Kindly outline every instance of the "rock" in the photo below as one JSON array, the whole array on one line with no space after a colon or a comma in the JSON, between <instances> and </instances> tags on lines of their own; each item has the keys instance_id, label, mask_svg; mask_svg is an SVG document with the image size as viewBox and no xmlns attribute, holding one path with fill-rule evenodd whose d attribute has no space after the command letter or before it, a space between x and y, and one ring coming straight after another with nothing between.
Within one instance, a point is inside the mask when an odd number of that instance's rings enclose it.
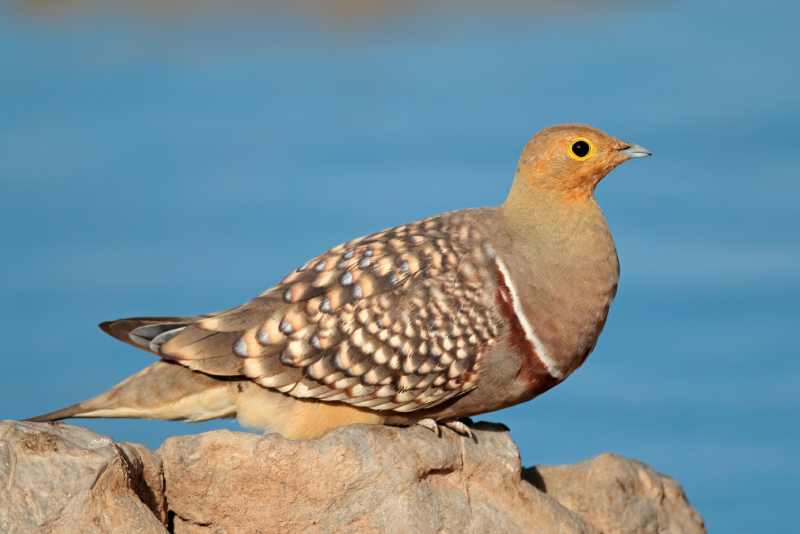
<instances>
[{"instance_id":1,"label":"rock","mask_svg":"<svg viewBox=\"0 0 800 534\"><path fill-rule=\"evenodd\" d=\"M167 532L159 517L165 517L163 494L159 482L160 463L152 453L143 447L127 444L117 444L107 438L78 427L20 422L2 421L0 425L0 504L0 532L101 533L130 531L135 524L136 531L143 534Z\"/></svg>"},{"instance_id":2,"label":"rock","mask_svg":"<svg viewBox=\"0 0 800 534\"><path fill-rule=\"evenodd\" d=\"M80 428L63 425L1 422L0 435L0 532L173 532L177 534L283 532L561 532L566 533L627 532L704 532L702 520L687 502L678 484L639 463L608 454L574 466L521 468L518 451L507 433L490 425L477 425L474 442L445 430L440 438L427 429L356 426L340 429L318 440L290 441L277 436L217 431L168 439L155 454L138 445L119 444Z\"/></svg>"},{"instance_id":3,"label":"rock","mask_svg":"<svg viewBox=\"0 0 800 534\"><path fill-rule=\"evenodd\" d=\"M639 533L649 534L690 533L703 533L705 529L702 518L690 505L680 485L671 478L657 473L643 463L606 453L576 465L530 468L525 470L524 477L566 507L584 518L601 531L608 534Z\"/></svg>"},{"instance_id":4,"label":"rock","mask_svg":"<svg viewBox=\"0 0 800 534\"><path fill-rule=\"evenodd\" d=\"M318 440L289 441L275 435L265 437L222 431L167 440L159 451L164 463L167 501L177 519L175 532L282 532L529 532L541 524L548 531L571 532L595 532L584 520L522 480L518 451L506 432L477 431L477 444L446 430L439 439L428 429L354 426L335 431Z\"/></svg>"}]
</instances>

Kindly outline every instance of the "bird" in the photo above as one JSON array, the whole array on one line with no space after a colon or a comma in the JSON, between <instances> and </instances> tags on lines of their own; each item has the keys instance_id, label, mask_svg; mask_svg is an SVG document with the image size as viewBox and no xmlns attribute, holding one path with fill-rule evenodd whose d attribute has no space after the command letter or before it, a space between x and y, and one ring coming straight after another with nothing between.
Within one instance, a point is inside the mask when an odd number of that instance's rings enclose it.
<instances>
[{"instance_id":1,"label":"bird","mask_svg":"<svg viewBox=\"0 0 800 534\"><path fill-rule=\"evenodd\" d=\"M100 328L115 338L158 356L158 360L96 397L28 420L41 422L75 418L133 418L196 421L235 417L243 427L279 433L289 439L311 439L350 424L421 425L441 435L442 427L472 437L469 417L528 401L561 383L584 362L596 345L618 288L619 261L608 223L594 196L596 186L609 172L626 161L651 155L650 151L586 125L566 124L542 128L524 145L506 200L498 206L451 211L347 241L314 258L250 301L225 311L182 317L141 317L102 322Z\"/></svg>"}]
</instances>

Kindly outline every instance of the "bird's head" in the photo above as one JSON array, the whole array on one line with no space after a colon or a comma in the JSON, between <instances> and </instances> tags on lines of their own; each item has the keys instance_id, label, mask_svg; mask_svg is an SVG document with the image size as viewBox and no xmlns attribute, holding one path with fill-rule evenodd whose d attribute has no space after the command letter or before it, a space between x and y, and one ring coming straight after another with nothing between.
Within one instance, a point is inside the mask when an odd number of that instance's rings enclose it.
<instances>
[{"instance_id":1,"label":"bird's head","mask_svg":"<svg viewBox=\"0 0 800 534\"><path fill-rule=\"evenodd\" d=\"M568 202L588 200L592 197L595 186L612 170L622 163L631 159L650 156L651 152L641 146L620 140L592 127L581 125L559 125L544 129L535 134L525 147L520 158L515 178L514 186L520 194L533 194L537 191L550 191Z\"/></svg>"}]
</instances>

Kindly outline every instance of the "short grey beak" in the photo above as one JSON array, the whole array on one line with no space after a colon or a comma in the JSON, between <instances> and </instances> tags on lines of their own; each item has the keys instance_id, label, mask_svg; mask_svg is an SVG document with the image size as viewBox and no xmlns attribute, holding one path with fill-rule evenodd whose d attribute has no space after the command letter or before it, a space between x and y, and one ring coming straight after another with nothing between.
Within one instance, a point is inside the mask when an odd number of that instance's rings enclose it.
<instances>
[{"instance_id":1,"label":"short grey beak","mask_svg":"<svg viewBox=\"0 0 800 534\"><path fill-rule=\"evenodd\" d=\"M652 155L651 151L639 145L634 144L620 150L620 153L624 155L629 158L638 158L647 157Z\"/></svg>"}]
</instances>

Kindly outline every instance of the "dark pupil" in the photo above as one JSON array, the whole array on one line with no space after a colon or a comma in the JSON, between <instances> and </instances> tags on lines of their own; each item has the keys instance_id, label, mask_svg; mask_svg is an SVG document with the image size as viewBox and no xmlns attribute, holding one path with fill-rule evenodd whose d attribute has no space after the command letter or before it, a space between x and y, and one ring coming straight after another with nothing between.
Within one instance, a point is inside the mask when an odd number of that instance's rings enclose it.
<instances>
[{"instance_id":1,"label":"dark pupil","mask_svg":"<svg viewBox=\"0 0 800 534\"><path fill-rule=\"evenodd\" d=\"M588 143L584 141L576 141L572 146L572 150L575 155L579 157L584 157L590 152L590 147Z\"/></svg>"}]
</instances>

